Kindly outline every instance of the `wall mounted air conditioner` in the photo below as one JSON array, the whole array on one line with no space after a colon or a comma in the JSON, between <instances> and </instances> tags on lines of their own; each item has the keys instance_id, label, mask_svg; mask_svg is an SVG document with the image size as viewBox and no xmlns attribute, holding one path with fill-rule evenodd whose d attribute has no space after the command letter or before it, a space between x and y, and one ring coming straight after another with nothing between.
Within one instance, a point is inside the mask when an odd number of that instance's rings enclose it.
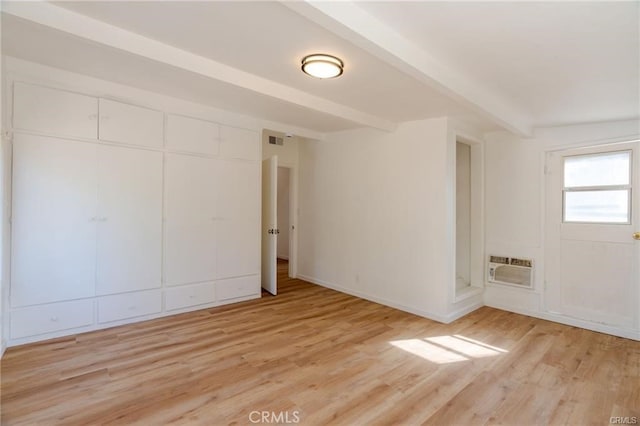
<instances>
[{"instance_id":1,"label":"wall mounted air conditioner","mask_svg":"<svg viewBox=\"0 0 640 426\"><path fill-rule=\"evenodd\" d=\"M533 286L533 264L532 260L519 258L495 256L489 256L488 269L488 282L493 283L504 284L518 287L531 289Z\"/></svg>"}]
</instances>

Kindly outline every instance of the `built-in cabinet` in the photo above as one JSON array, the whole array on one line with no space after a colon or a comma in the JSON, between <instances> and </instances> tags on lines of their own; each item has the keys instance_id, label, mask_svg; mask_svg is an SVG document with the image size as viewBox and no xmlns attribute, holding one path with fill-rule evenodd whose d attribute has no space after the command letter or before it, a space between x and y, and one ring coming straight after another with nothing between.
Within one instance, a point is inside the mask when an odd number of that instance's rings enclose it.
<instances>
[{"instance_id":1,"label":"built-in cabinet","mask_svg":"<svg viewBox=\"0 0 640 426\"><path fill-rule=\"evenodd\" d=\"M174 151L214 156L219 153L220 135L220 125L210 122L177 115L171 114L167 116L166 127L166 147Z\"/></svg>"},{"instance_id":2,"label":"built-in cabinet","mask_svg":"<svg viewBox=\"0 0 640 426\"><path fill-rule=\"evenodd\" d=\"M10 342L17 343L92 329L260 296L259 261L260 234L259 197L259 138L256 132L101 98L16 81L13 88L13 150Z\"/></svg>"},{"instance_id":3,"label":"built-in cabinet","mask_svg":"<svg viewBox=\"0 0 640 426\"><path fill-rule=\"evenodd\" d=\"M216 169L218 160L179 154L168 153L166 157L165 170L165 282L168 286L213 281L216 277L217 258L216 195L219 184Z\"/></svg>"},{"instance_id":4,"label":"built-in cabinet","mask_svg":"<svg viewBox=\"0 0 640 426\"><path fill-rule=\"evenodd\" d=\"M98 118L98 98L39 86L16 82L14 86L13 107L13 130L28 130L56 136L60 136L96 139L98 130L97 122Z\"/></svg>"},{"instance_id":5,"label":"built-in cabinet","mask_svg":"<svg viewBox=\"0 0 640 426\"><path fill-rule=\"evenodd\" d=\"M11 306L17 307L95 296L97 227L101 224L98 220L97 203L98 182L96 173L97 165L98 145L40 136L15 134L13 142L13 196L12 211Z\"/></svg>"},{"instance_id":6,"label":"built-in cabinet","mask_svg":"<svg viewBox=\"0 0 640 426\"><path fill-rule=\"evenodd\" d=\"M217 168L217 181L221 183L218 187L216 224L218 231L217 277L222 278L240 276L246 273L259 274L260 270L260 244L259 233L254 228L254 224L260 223L260 193L255 186L255 182L260 182L260 167L253 167L251 163L222 160Z\"/></svg>"},{"instance_id":7,"label":"built-in cabinet","mask_svg":"<svg viewBox=\"0 0 640 426\"><path fill-rule=\"evenodd\" d=\"M162 148L163 144L163 119L164 115L162 112L105 99L99 99L99 138L104 141L109 141L158 148Z\"/></svg>"},{"instance_id":8,"label":"built-in cabinet","mask_svg":"<svg viewBox=\"0 0 640 426\"><path fill-rule=\"evenodd\" d=\"M162 232L162 173L163 157L161 152L110 146L99 145L97 170L98 178L97 202L96 295L104 295L130 291L157 288L161 286Z\"/></svg>"}]
</instances>

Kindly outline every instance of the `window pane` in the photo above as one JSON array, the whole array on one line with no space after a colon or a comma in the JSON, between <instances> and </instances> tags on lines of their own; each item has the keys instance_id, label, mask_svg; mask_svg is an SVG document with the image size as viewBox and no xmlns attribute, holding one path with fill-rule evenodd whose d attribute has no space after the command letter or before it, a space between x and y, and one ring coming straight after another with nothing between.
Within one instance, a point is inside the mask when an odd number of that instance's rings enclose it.
<instances>
[{"instance_id":1,"label":"window pane","mask_svg":"<svg viewBox=\"0 0 640 426\"><path fill-rule=\"evenodd\" d=\"M629 190L607 190L603 191L565 191L564 222L570 222L620 223L629 223Z\"/></svg>"},{"instance_id":2,"label":"window pane","mask_svg":"<svg viewBox=\"0 0 640 426\"><path fill-rule=\"evenodd\" d=\"M577 187L611 185L626 185L630 184L630 174L629 172L631 153L628 151L590 155L572 156L565 158L564 169L564 187Z\"/></svg>"}]
</instances>

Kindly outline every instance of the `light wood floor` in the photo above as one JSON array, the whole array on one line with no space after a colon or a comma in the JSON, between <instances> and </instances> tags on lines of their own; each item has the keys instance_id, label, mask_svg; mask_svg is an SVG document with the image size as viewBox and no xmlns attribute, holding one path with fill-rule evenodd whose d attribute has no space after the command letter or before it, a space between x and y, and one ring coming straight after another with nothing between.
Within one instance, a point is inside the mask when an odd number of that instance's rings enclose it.
<instances>
[{"instance_id":1,"label":"light wood floor","mask_svg":"<svg viewBox=\"0 0 640 426\"><path fill-rule=\"evenodd\" d=\"M534 424L608 425L610 416L640 416L640 343L489 308L481 309L447 326L304 282L286 278L286 264L281 264L278 296L74 336L8 349L2 362L1 394L2 424L204 424L250 424L261 416L252 411L267 411L307 425L433 424L437 425Z\"/></svg>"}]
</instances>

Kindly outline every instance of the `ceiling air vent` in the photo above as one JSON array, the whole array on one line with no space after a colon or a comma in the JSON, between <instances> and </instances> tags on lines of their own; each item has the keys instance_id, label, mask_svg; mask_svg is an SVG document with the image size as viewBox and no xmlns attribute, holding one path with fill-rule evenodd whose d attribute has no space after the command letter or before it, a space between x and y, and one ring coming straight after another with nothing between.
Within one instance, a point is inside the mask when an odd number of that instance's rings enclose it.
<instances>
[{"instance_id":1,"label":"ceiling air vent","mask_svg":"<svg viewBox=\"0 0 640 426\"><path fill-rule=\"evenodd\" d=\"M282 146L283 144L283 137L269 136L269 144Z\"/></svg>"}]
</instances>

